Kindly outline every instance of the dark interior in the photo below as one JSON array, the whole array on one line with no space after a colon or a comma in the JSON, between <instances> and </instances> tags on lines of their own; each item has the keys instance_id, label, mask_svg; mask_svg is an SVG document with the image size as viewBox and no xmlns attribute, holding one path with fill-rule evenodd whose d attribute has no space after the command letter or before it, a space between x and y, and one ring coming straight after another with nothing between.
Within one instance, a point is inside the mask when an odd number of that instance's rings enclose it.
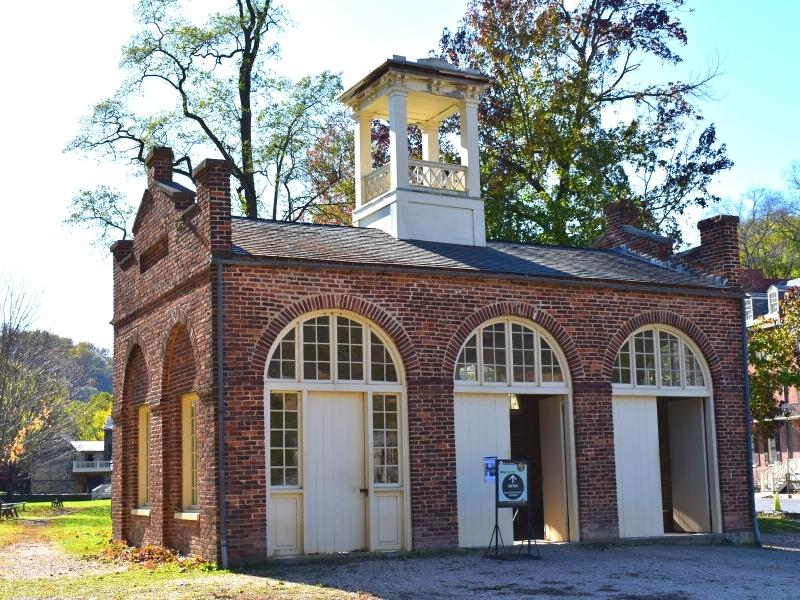
<instances>
[{"instance_id":1,"label":"dark interior","mask_svg":"<svg viewBox=\"0 0 800 600\"><path fill-rule=\"evenodd\" d=\"M527 528L529 510L534 537L540 539L544 537L542 484L539 408L538 404L539 396L523 395L518 395L519 410L510 410L510 431L511 453L512 459L525 459L529 461L529 507L518 509L514 522L514 541L528 539Z\"/></svg>"}]
</instances>

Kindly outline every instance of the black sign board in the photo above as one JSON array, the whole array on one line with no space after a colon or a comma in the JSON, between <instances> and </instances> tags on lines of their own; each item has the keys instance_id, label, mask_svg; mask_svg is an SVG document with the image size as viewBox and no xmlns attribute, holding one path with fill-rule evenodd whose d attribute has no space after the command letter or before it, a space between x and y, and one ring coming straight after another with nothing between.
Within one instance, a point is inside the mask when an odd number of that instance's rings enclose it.
<instances>
[{"instance_id":1,"label":"black sign board","mask_svg":"<svg viewBox=\"0 0 800 600\"><path fill-rule=\"evenodd\" d=\"M529 464L527 460L517 460L497 459L495 487L496 491L495 498L497 508L513 508L528 506L528 478Z\"/></svg>"}]
</instances>

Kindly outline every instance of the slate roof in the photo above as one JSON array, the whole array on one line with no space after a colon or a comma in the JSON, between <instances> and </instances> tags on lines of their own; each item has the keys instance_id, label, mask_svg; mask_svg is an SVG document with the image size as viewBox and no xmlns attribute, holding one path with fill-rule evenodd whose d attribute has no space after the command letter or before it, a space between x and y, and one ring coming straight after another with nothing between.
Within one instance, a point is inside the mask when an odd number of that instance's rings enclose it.
<instances>
[{"instance_id":1,"label":"slate roof","mask_svg":"<svg viewBox=\"0 0 800 600\"><path fill-rule=\"evenodd\" d=\"M487 247L479 247L414 240L399 240L378 229L342 226L279 222L232 217L232 236L236 257L264 258L344 265L366 265L396 268L429 269L525 276L529 277L620 282L631 284L653 284L671 286L688 286L720 290L729 287L721 279L673 267L624 251L487 241Z\"/></svg>"}]
</instances>

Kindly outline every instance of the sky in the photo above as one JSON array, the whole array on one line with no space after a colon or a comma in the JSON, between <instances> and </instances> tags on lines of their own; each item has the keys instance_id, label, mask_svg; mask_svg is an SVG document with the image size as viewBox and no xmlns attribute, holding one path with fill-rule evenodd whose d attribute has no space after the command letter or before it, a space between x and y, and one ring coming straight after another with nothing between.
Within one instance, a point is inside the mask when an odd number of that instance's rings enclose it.
<instances>
[{"instance_id":1,"label":"sky","mask_svg":"<svg viewBox=\"0 0 800 600\"><path fill-rule=\"evenodd\" d=\"M63 225L71 198L77 189L107 184L121 188L137 203L144 185L144 174L132 178L124 168L63 151L77 131L79 120L95 102L112 94L124 77L118 68L120 48L136 30L131 0L78 0L70 3L46 0L37 4L36 29L29 28L31 8L15 2L5 5L0 27L0 52L4 82L0 100L0 161L4 193L0 199L0 281L23 287L38 301L36 326L79 341L89 341L107 349L113 345L111 255L92 246L92 233ZM793 0L765 0L759 3L725 0L687 0L694 12L683 15L690 43L681 51L685 63L670 76L701 74L718 59L723 73L712 84L712 99L703 102L704 117L717 125L718 140L725 142L735 167L715 180L713 192L735 202L750 186L782 187L789 163L800 158L800 118L797 110L800 86L794 41L800 16L800 3ZM465 11L467 0L381 0L296 0L288 4L294 26L281 34L281 71L295 77L328 69L342 73L346 88L394 53L418 59L437 45L443 26L455 27ZM205 5L223 7L228 3L194 0L193 11ZM693 213L686 218L692 221L703 215Z\"/></svg>"}]
</instances>

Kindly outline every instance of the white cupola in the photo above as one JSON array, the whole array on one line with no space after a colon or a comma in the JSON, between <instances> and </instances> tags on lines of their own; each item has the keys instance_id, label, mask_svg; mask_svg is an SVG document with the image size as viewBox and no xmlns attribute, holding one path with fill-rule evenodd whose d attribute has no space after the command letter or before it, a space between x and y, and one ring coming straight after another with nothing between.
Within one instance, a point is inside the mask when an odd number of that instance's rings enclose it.
<instances>
[{"instance_id":1,"label":"white cupola","mask_svg":"<svg viewBox=\"0 0 800 600\"><path fill-rule=\"evenodd\" d=\"M378 228L398 238L481 246L485 246L485 226L484 203L480 195L480 172L478 130L478 99L492 80L475 70L460 70L440 59L420 59L415 62L395 55L340 96L339 100L352 108L355 130L355 207L352 218L354 226ZM440 162L440 126L442 121L455 114L460 114L460 165ZM390 134L389 163L372 170L371 129L373 119L388 120ZM422 132L422 160L409 159L408 127L415 123Z\"/></svg>"}]
</instances>

